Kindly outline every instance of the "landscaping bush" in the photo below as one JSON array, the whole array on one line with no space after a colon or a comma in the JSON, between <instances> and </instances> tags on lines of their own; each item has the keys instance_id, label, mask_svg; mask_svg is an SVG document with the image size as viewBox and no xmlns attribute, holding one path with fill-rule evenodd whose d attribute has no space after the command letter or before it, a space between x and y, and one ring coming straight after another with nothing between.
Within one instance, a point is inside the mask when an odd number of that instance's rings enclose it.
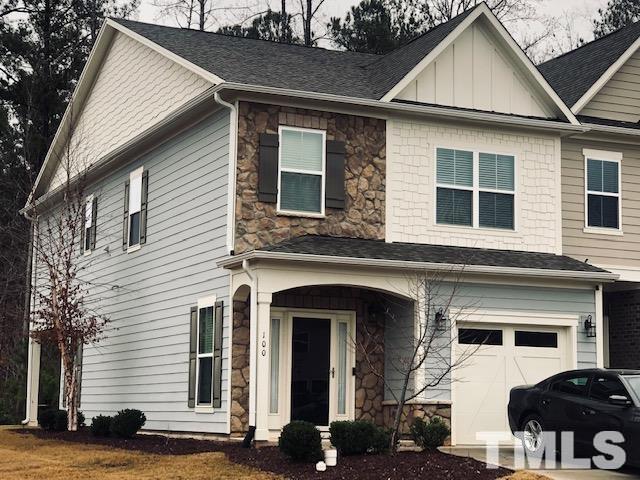
<instances>
[{"instance_id":1,"label":"landscaping bush","mask_svg":"<svg viewBox=\"0 0 640 480\"><path fill-rule=\"evenodd\" d=\"M108 416L99 415L93 418L90 428L92 435L97 436L110 436L112 417Z\"/></svg>"},{"instance_id":2,"label":"landscaping bush","mask_svg":"<svg viewBox=\"0 0 640 480\"><path fill-rule=\"evenodd\" d=\"M41 427L46 430L61 431L67 430L67 410L59 410L49 409L43 411L39 414L38 421ZM85 425L85 417L82 412L78 411L77 417L78 427L81 427Z\"/></svg>"},{"instance_id":3,"label":"landscaping bush","mask_svg":"<svg viewBox=\"0 0 640 480\"><path fill-rule=\"evenodd\" d=\"M337 421L330 424L331 442L342 455L355 455L367 453L380 453L385 451L389 448L390 438L389 432L383 428L379 427L368 421Z\"/></svg>"},{"instance_id":4,"label":"landscaping bush","mask_svg":"<svg viewBox=\"0 0 640 480\"><path fill-rule=\"evenodd\" d=\"M0 425L12 425L16 423L18 423L8 414L6 414L2 412L0 412Z\"/></svg>"},{"instance_id":5,"label":"landscaping bush","mask_svg":"<svg viewBox=\"0 0 640 480\"><path fill-rule=\"evenodd\" d=\"M285 426L281 433L279 441L279 448L282 453L295 461L315 462L323 459L323 454L321 446L321 438L320 431L311 423L303 421L293 421Z\"/></svg>"},{"instance_id":6,"label":"landscaping bush","mask_svg":"<svg viewBox=\"0 0 640 480\"><path fill-rule=\"evenodd\" d=\"M426 450L433 450L443 445L450 433L450 429L442 419L438 417L433 417L429 423L419 418L414 421L410 428L411 433L414 441L418 446Z\"/></svg>"},{"instance_id":7,"label":"landscaping bush","mask_svg":"<svg viewBox=\"0 0 640 480\"><path fill-rule=\"evenodd\" d=\"M110 429L111 433L119 437L126 438L132 438L137 432L146 422L146 416L140 410L134 409L125 409L118 412L111 420Z\"/></svg>"}]
</instances>

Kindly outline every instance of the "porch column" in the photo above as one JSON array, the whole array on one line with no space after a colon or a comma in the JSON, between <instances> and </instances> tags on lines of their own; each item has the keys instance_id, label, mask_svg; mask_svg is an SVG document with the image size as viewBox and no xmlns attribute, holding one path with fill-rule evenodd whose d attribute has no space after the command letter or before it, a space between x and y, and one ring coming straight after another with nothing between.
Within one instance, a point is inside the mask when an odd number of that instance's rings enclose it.
<instances>
[{"instance_id":1,"label":"porch column","mask_svg":"<svg viewBox=\"0 0 640 480\"><path fill-rule=\"evenodd\" d=\"M30 426L38 426L39 381L41 352L41 345L30 337L28 347L28 369L27 373L26 414L27 424Z\"/></svg>"},{"instance_id":2,"label":"porch column","mask_svg":"<svg viewBox=\"0 0 640 480\"><path fill-rule=\"evenodd\" d=\"M255 410L256 414L255 423L256 427L255 440L260 441L269 440L268 420L269 408L270 366L270 347L269 342L270 338L271 310L272 297L271 293L258 292L257 299L257 336L256 375L255 379L256 387L256 395Z\"/></svg>"}]
</instances>

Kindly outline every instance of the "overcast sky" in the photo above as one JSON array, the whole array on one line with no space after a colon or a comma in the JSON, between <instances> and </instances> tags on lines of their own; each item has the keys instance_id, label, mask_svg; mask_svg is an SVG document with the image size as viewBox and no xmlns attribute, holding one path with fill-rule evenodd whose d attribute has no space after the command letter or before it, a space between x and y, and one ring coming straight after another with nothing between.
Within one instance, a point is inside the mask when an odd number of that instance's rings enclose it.
<instances>
[{"instance_id":1,"label":"overcast sky","mask_svg":"<svg viewBox=\"0 0 640 480\"><path fill-rule=\"evenodd\" d=\"M577 35L588 41L592 39L592 28L591 21L596 15L598 8L605 7L608 0L532 0L536 3L539 14L556 19L563 25L569 24L572 29L572 35ZM212 0L217 7L215 24L211 26L215 29L218 25L236 23L242 20L252 13L263 11L270 4L268 0ZM161 10L153 5L153 0L142 0L137 18L141 21L177 26L177 19L161 15ZM323 25L332 16L344 16L351 6L356 5L361 0L325 0L322 10L321 21ZM527 25L507 26L514 37L519 40L518 32L514 32L513 29L534 28ZM279 10L280 0L269 0L274 9ZM238 5L249 5L249 9L238 10ZM321 42L321 46L331 46L326 42ZM297 6L298 2L294 0L291 4Z\"/></svg>"}]
</instances>

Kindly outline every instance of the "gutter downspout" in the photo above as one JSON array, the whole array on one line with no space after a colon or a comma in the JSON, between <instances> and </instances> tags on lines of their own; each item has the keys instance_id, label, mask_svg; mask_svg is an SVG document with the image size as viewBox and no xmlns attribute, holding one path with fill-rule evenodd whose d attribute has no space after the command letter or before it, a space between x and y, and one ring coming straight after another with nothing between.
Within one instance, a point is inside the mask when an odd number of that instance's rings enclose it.
<instances>
[{"instance_id":1,"label":"gutter downspout","mask_svg":"<svg viewBox=\"0 0 640 480\"><path fill-rule=\"evenodd\" d=\"M27 315L30 317L31 309L32 305L31 300L31 293L36 291L35 280L33 276L33 243L35 240L35 219L26 211L22 211L23 215L30 223L30 231L27 274L27 291L25 295L25 306L28 311ZM32 421L30 413L31 409L31 398L32 390L34 345L34 341L30 336L30 319L26 320L26 333L28 336L28 350L27 381L25 413L25 419L21 421L21 425L28 425Z\"/></svg>"},{"instance_id":2,"label":"gutter downspout","mask_svg":"<svg viewBox=\"0 0 640 480\"><path fill-rule=\"evenodd\" d=\"M237 101L235 105L222 99L218 91L214 91L214 101L218 104L230 110L229 149L228 193L227 206L227 236L226 240L228 253L233 255L235 239L235 212L237 153L238 117Z\"/></svg>"},{"instance_id":3,"label":"gutter downspout","mask_svg":"<svg viewBox=\"0 0 640 480\"><path fill-rule=\"evenodd\" d=\"M249 408L249 420L250 432L254 432L256 425L257 389L257 384L256 380L257 372L257 346L258 342L257 321L257 278L249 271L249 261L246 259L242 261L242 270L249 278L251 282L250 305L250 355Z\"/></svg>"}]
</instances>

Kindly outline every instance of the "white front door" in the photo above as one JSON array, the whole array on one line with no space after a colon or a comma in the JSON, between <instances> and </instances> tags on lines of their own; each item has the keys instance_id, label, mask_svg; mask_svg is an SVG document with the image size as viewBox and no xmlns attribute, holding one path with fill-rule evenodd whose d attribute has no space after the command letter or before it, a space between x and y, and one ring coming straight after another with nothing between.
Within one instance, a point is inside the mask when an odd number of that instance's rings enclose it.
<instances>
[{"instance_id":1,"label":"white front door","mask_svg":"<svg viewBox=\"0 0 640 480\"><path fill-rule=\"evenodd\" d=\"M475 436L479 432L509 432L507 413L508 398L511 388L519 385L534 384L546 378L569 368L570 338L567 327L542 327L526 325L488 324L467 324L459 328L457 350L458 359L466 353L469 359L454 374L454 386L455 391L453 408L455 435L455 442L460 446L484 443ZM479 348L477 343L484 343Z\"/></svg>"},{"instance_id":2,"label":"white front door","mask_svg":"<svg viewBox=\"0 0 640 480\"><path fill-rule=\"evenodd\" d=\"M269 429L278 430L292 420L303 420L311 422L324 430L332 421L353 419L355 408L355 383L353 375L355 364L355 312L300 309L293 310L274 308L272 312L271 368ZM274 333L278 339L274 343Z\"/></svg>"}]
</instances>

